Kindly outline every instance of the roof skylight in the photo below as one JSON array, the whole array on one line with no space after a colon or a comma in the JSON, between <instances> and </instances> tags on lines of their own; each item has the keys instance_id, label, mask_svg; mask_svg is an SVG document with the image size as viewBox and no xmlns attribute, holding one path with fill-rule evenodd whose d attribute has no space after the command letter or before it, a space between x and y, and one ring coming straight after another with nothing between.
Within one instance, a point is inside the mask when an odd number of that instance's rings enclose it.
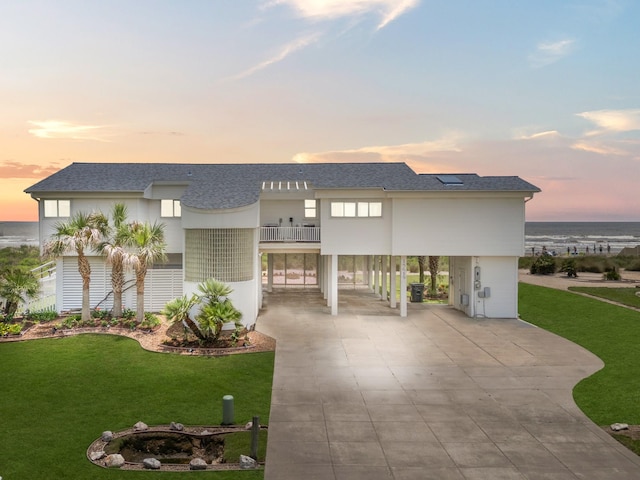
<instances>
[{"instance_id":1,"label":"roof skylight","mask_svg":"<svg viewBox=\"0 0 640 480\"><path fill-rule=\"evenodd\" d=\"M461 181L460 178L455 175L446 174L444 175L437 175L436 178L443 184L447 186L450 186L463 185L462 179Z\"/></svg>"}]
</instances>

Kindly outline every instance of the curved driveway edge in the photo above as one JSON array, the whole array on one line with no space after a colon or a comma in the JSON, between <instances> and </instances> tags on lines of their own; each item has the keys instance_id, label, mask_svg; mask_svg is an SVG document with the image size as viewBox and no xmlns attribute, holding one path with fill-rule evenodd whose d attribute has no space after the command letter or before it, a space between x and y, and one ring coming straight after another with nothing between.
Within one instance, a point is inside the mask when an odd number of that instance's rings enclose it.
<instances>
[{"instance_id":1,"label":"curved driveway edge","mask_svg":"<svg viewBox=\"0 0 640 480\"><path fill-rule=\"evenodd\" d=\"M604 366L592 353L560 337L516 319L472 319L446 306L410 305L407 319L399 316L371 295L357 291L340 291L340 315L332 318L318 293L287 291L266 296L267 306L258 318L257 329L277 339L265 480L314 479L322 480L433 479L640 479L640 458L628 451L588 419L575 405L571 392L576 383Z\"/></svg>"}]
</instances>

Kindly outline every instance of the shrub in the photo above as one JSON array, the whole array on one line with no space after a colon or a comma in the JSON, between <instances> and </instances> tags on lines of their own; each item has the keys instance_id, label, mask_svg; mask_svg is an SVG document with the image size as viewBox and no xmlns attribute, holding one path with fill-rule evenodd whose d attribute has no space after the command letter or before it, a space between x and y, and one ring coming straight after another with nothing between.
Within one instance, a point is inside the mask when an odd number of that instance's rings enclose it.
<instances>
[{"instance_id":1,"label":"shrub","mask_svg":"<svg viewBox=\"0 0 640 480\"><path fill-rule=\"evenodd\" d=\"M46 310L48 311L25 312L24 319L29 320L36 322L48 322L52 321L56 319L58 315L56 311Z\"/></svg>"},{"instance_id":2,"label":"shrub","mask_svg":"<svg viewBox=\"0 0 640 480\"><path fill-rule=\"evenodd\" d=\"M152 329L160 325L160 321L158 317L154 314L150 312L145 312L144 316L144 320L141 322L140 327L143 328L148 329Z\"/></svg>"},{"instance_id":3,"label":"shrub","mask_svg":"<svg viewBox=\"0 0 640 480\"><path fill-rule=\"evenodd\" d=\"M122 318L126 320L130 320L134 318L136 316L136 312L134 310L127 308L125 308L122 313Z\"/></svg>"},{"instance_id":4,"label":"shrub","mask_svg":"<svg viewBox=\"0 0 640 480\"><path fill-rule=\"evenodd\" d=\"M544 275L551 274L555 273L556 269L555 258L548 254L542 254L535 259L530 268L530 274L539 274Z\"/></svg>"},{"instance_id":5,"label":"shrub","mask_svg":"<svg viewBox=\"0 0 640 480\"><path fill-rule=\"evenodd\" d=\"M640 271L640 259L635 259L637 260L630 261L627 267L626 266L626 270L633 271Z\"/></svg>"},{"instance_id":6,"label":"shrub","mask_svg":"<svg viewBox=\"0 0 640 480\"><path fill-rule=\"evenodd\" d=\"M105 319L109 317L109 313L107 310L103 310L99 308L95 308L91 313L92 318L97 319L101 319L99 320Z\"/></svg>"},{"instance_id":7,"label":"shrub","mask_svg":"<svg viewBox=\"0 0 640 480\"><path fill-rule=\"evenodd\" d=\"M575 259L571 258L569 259L565 259L562 264L560 270L560 272L566 273L568 277L577 277L577 270L576 263Z\"/></svg>"},{"instance_id":8,"label":"shrub","mask_svg":"<svg viewBox=\"0 0 640 480\"><path fill-rule=\"evenodd\" d=\"M603 279L606 280L612 280L616 281L621 279L621 277L619 273L616 268L617 267L612 267L609 269L607 269L603 275Z\"/></svg>"},{"instance_id":9,"label":"shrub","mask_svg":"<svg viewBox=\"0 0 640 480\"><path fill-rule=\"evenodd\" d=\"M0 336L12 335L16 335L20 333L21 332L23 327L22 324L18 323L12 324L0 323Z\"/></svg>"},{"instance_id":10,"label":"shrub","mask_svg":"<svg viewBox=\"0 0 640 480\"><path fill-rule=\"evenodd\" d=\"M81 321L81 314L72 314L74 315L70 315L63 319L61 323L60 322L60 327L68 329L73 328L80 325Z\"/></svg>"}]
</instances>

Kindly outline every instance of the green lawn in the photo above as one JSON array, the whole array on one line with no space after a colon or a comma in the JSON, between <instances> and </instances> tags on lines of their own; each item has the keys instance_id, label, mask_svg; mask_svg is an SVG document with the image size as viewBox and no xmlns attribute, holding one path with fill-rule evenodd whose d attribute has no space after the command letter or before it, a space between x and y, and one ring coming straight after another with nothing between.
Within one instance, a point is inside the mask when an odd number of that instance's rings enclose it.
<instances>
[{"instance_id":1,"label":"green lawn","mask_svg":"<svg viewBox=\"0 0 640 480\"><path fill-rule=\"evenodd\" d=\"M573 291L583 293L617 302L626 305L637 308L640 308L640 297L635 294L640 292L640 289L633 287L620 288L600 287L569 287L569 291Z\"/></svg>"},{"instance_id":2,"label":"green lawn","mask_svg":"<svg viewBox=\"0 0 640 480\"><path fill-rule=\"evenodd\" d=\"M5 479L137 479L157 475L162 479L183 479L188 473L157 473L104 470L86 460L86 448L106 430L117 431L131 426L140 420L150 425L180 422L186 425L204 424L215 425L222 421L222 397L227 394L234 395L236 424L244 424L257 414L263 424L268 424L274 356L272 352L237 355L216 358L183 356L153 353L141 349L138 343L128 338L104 335L82 335L66 338L0 344L0 420L0 475ZM244 471L240 472L202 472L198 475L218 479L262 479L263 471Z\"/></svg>"},{"instance_id":3,"label":"green lawn","mask_svg":"<svg viewBox=\"0 0 640 480\"><path fill-rule=\"evenodd\" d=\"M519 308L521 318L566 338L582 346L595 354L605 362L605 368L579 383L574 390L574 398L579 407L597 424L605 425L617 422L640 424L640 344L640 312L609 304L595 299L591 299L568 292L520 283L519 288Z\"/></svg>"}]
</instances>

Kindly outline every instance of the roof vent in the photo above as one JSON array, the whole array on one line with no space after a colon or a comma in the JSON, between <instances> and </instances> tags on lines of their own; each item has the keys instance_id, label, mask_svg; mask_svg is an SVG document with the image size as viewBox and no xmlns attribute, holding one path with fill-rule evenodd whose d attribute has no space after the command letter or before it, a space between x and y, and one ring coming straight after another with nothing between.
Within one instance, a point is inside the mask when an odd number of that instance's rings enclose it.
<instances>
[{"instance_id":1,"label":"roof vent","mask_svg":"<svg viewBox=\"0 0 640 480\"><path fill-rule=\"evenodd\" d=\"M454 186L463 185L463 182L455 175L437 175L436 178L443 184L447 186Z\"/></svg>"}]
</instances>

